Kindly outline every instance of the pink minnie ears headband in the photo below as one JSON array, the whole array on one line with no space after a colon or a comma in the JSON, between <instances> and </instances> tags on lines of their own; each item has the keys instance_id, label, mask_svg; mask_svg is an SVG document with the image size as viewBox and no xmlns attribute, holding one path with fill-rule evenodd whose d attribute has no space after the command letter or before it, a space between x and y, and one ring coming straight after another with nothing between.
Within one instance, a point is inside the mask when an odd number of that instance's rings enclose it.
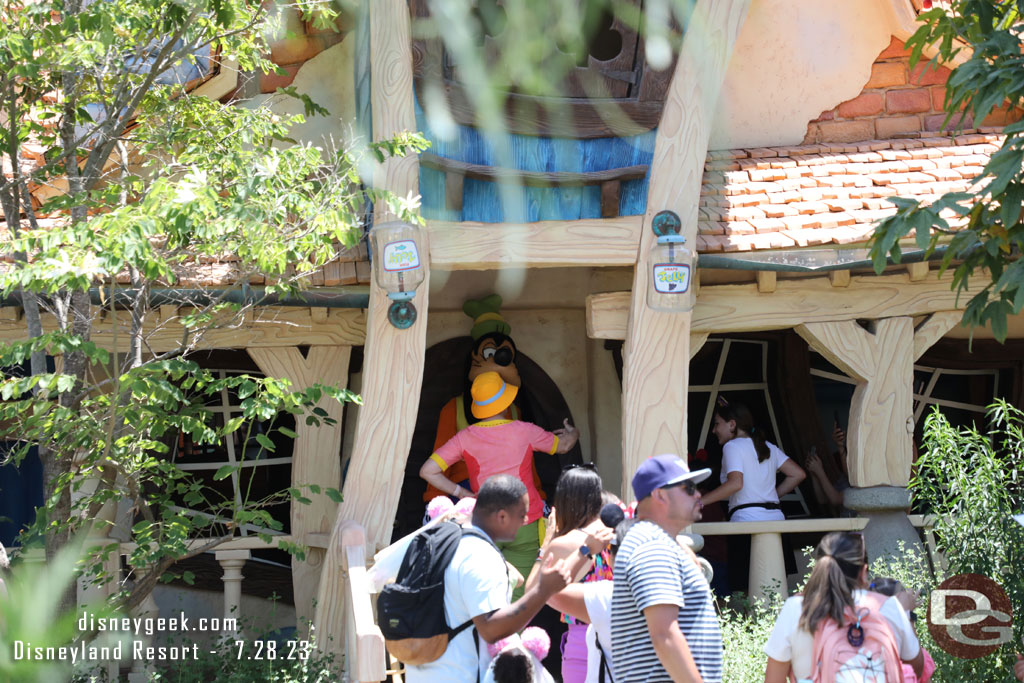
<instances>
[{"instance_id":1,"label":"pink minnie ears headband","mask_svg":"<svg viewBox=\"0 0 1024 683\"><path fill-rule=\"evenodd\" d=\"M513 635L488 645L488 652L492 658L497 656L507 648L521 646L539 660L543 660L548 654L550 647L550 638L544 630L534 625L525 629L521 635Z\"/></svg>"}]
</instances>

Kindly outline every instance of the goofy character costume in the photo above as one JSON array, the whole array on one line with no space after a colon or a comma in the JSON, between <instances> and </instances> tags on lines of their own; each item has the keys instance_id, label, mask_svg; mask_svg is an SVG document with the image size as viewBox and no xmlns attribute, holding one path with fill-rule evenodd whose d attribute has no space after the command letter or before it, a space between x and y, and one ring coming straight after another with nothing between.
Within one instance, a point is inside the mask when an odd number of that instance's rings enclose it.
<instances>
[{"instance_id":1,"label":"goofy character costume","mask_svg":"<svg viewBox=\"0 0 1024 683\"><path fill-rule=\"evenodd\" d=\"M460 498L471 496L490 476L506 474L519 478L526 486L529 502L525 524L519 530L513 541L497 544L506 558L525 578L535 562L542 538L544 505L533 479L533 452L538 451L551 455L566 453L575 446L580 433L565 419L563 428L550 432L534 424L512 419L510 409L519 388L508 384L495 372L486 372L477 376L471 387L471 414L480 421L461 430L436 450L420 469L419 476L440 489L452 483L444 476L444 471L459 462L465 463L469 473L469 489L454 483L446 493Z\"/></svg>"}]
</instances>

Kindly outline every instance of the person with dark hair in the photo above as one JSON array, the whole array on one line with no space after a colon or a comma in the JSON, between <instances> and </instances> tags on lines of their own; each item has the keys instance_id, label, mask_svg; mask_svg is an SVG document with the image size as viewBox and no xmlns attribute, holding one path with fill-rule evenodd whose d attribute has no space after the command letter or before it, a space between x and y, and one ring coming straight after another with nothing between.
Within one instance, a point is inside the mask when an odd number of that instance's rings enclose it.
<instances>
[{"instance_id":1,"label":"person with dark hair","mask_svg":"<svg viewBox=\"0 0 1024 683\"><path fill-rule=\"evenodd\" d=\"M814 492L817 500L829 507L835 516L844 517L856 517L855 511L846 508L843 503L843 492L850 488L847 456L846 433L837 423L834 424L833 437L837 449L831 459L836 478L832 479L822 460L813 447L806 460L806 469L811 475Z\"/></svg>"},{"instance_id":2,"label":"person with dark hair","mask_svg":"<svg viewBox=\"0 0 1024 683\"><path fill-rule=\"evenodd\" d=\"M722 635L709 585L693 552L680 546L676 538L685 527L701 519L701 495L695 485L710 476L710 469L690 471L685 461L675 455L658 455L641 463L631 482L638 503L635 522L618 549L614 569L611 623L613 672L617 683L670 680L720 682L723 674L723 650Z\"/></svg>"},{"instance_id":3,"label":"person with dark hair","mask_svg":"<svg viewBox=\"0 0 1024 683\"><path fill-rule=\"evenodd\" d=\"M476 642L493 643L523 629L542 607L550 596L568 584L576 565L552 560L541 568L539 581L518 600L510 604L510 587L504 559L493 543L477 535L464 535L444 575L444 598L446 622L452 628L471 620L473 625L455 636L440 659L420 666L407 666L406 683L432 683L440 680L473 681L485 674L490 658L487 649ZM472 526L495 542L512 540L524 523L530 506L526 487L516 476L494 475L481 484L472 516Z\"/></svg>"},{"instance_id":4,"label":"person with dark hair","mask_svg":"<svg viewBox=\"0 0 1024 683\"><path fill-rule=\"evenodd\" d=\"M579 621L590 624L586 629L587 663L585 683L614 683L612 664L611 606L613 591L613 579L584 583L574 583L549 598L548 604ZM636 519L628 518L622 520L615 528L613 540L609 546L610 559L613 563L618 550Z\"/></svg>"},{"instance_id":5,"label":"person with dark hair","mask_svg":"<svg viewBox=\"0 0 1024 683\"><path fill-rule=\"evenodd\" d=\"M493 667L493 676L496 683L532 683L534 679L533 672L533 663L528 653L519 648L511 648L497 655Z\"/></svg>"},{"instance_id":6,"label":"person with dark hair","mask_svg":"<svg viewBox=\"0 0 1024 683\"><path fill-rule=\"evenodd\" d=\"M721 486L703 495L704 505L728 499L728 521L763 521L784 520L779 503L780 498L793 490L806 476L805 472L776 446L766 440L764 431L756 427L751 413L745 405L721 399L715 409L712 430L723 448ZM776 485L776 474L780 470L785 476L784 481Z\"/></svg>"},{"instance_id":7,"label":"person with dark hair","mask_svg":"<svg viewBox=\"0 0 1024 683\"><path fill-rule=\"evenodd\" d=\"M869 589L886 596L895 597L907 613L912 625L917 617L913 611L917 604L917 594L907 589L899 580L889 577L877 577L869 584ZM927 683L936 669L935 663L929 652L922 647L923 664L920 678L909 664L903 663L904 683Z\"/></svg>"},{"instance_id":8,"label":"person with dark hair","mask_svg":"<svg viewBox=\"0 0 1024 683\"><path fill-rule=\"evenodd\" d=\"M610 579L612 574L611 559L606 547L613 533L600 519L603 488L601 478L592 465L568 467L559 478L554 499L555 528L547 547L542 549L526 582L528 588L536 577L536 569L550 558L565 559L580 555L586 558L587 571L581 581L590 582ZM564 683L582 683L586 676L587 666L586 623L578 621L564 612L561 619L569 626L562 640L561 672Z\"/></svg>"},{"instance_id":9,"label":"person with dark hair","mask_svg":"<svg viewBox=\"0 0 1024 683\"><path fill-rule=\"evenodd\" d=\"M809 680L819 662L814 661L815 634L830 621L842 630L853 618L866 619L875 607L889 629L900 660L911 665L916 675L921 676L924 659L919 642L905 611L898 600L867 591L867 557L863 534L834 531L826 535L816 548L814 568L801 595L791 596L784 604L764 649L768 656L765 683L784 683L792 678L798 681ZM847 630L848 638L856 638L858 634L852 626ZM862 640L865 634L862 630L859 635Z\"/></svg>"},{"instance_id":10,"label":"person with dark hair","mask_svg":"<svg viewBox=\"0 0 1024 683\"><path fill-rule=\"evenodd\" d=\"M704 506L728 499L727 520L737 522L760 521L780 521L785 519L780 507L780 498L793 490L806 476L803 470L776 446L766 440L764 431L755 426L751 412L744 404L729 402L720 396L715 409L712 430L722 447L721 485L703 496ZM729 589L734 591L748 591L750 549L750 537L745 535L732 535L727 538ZM786 552L788 574L797 571L790 552ZM776 485L779 470L785 475L785 479Z\"/></svg>"}]
</instances>

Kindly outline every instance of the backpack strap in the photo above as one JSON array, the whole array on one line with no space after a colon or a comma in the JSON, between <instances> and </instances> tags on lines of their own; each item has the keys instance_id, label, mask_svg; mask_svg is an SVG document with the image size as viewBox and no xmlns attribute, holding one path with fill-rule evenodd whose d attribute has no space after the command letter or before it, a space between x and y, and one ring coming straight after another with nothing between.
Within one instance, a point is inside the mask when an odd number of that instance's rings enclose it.
<instances>
[{"instance_id":1,"label":"backpack strap","mask_svg":"<svg viewBox=\"0 0 1024 683\"><path fill-rule=\"evenodd\" d=\"M597 645L600 654L600 658L598 679L598 683L606 683L606 672L608 673L609 679L611 677L610 666L609 666L606 654L595 631L595 637L594 641Z\"/></svg>"}]
</instances>

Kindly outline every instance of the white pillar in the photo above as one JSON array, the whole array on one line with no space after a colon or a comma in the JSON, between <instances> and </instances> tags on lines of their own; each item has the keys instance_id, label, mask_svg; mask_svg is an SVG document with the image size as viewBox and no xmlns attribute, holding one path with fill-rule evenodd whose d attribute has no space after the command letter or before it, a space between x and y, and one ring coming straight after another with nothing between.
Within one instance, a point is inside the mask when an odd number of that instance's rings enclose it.
<instances>
[{"instance_id":1,"label":"white pillar","mask_svg":"<svg viewBox=\"0 0 1024 683\"><path fill-rule=\"evenodd\" d=\"M242 568L251 555L250 550L219 550L214 553L224 572L222 579L224 586L224 619L239 619L241 603L241 583L243 579Z\"/></svg>"}]
</instances>

